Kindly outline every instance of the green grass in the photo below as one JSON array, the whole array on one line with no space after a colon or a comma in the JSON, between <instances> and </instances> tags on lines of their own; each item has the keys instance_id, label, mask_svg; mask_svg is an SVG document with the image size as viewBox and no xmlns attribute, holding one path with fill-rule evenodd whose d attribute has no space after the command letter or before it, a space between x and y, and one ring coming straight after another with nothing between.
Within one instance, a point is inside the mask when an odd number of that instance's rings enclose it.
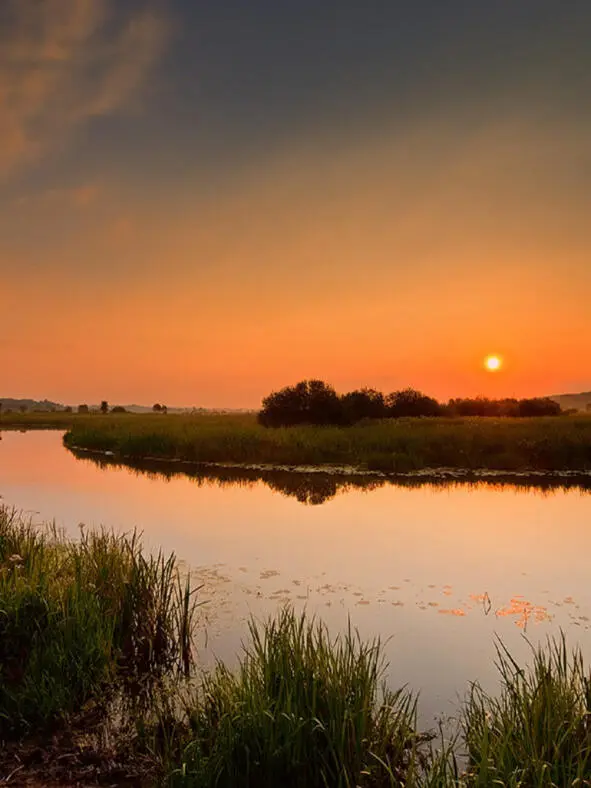
<instances>
[{"instance_id":1,"label":"green grass","mask_svg":"<svg viewBox=\"0 0 591 788\"><path fill-rule=\"evenodd\" d=\"M384 666L379 642L365 643L353 632L332 639L323 625L287 609L262 625L250 624L250 645L246 648L238 672L232 673L220 663L188 705L189 740L180 751L180 766L172 770L170 782L176 786L232 788L309 788L400 785L418 768L418 750L423 739L416 734L416 698L404 688L394 693L380 686Z\"/></svg>"},{"instance_id":2,"label":"green grass","mask_svg":"<svg viewBox=\"0 0 591 788\"><path fill-rule=\"evenodd\" d=\"M465 780L467 786L561 786L590 785L591 776L591 675L585 667L581 651L568 652L564 637L549 642L546 649L538 649L534 654L533 666L523 669L501 645L498 649L498 665L502 681L502 691L499 697L489 696L478 684L473 687L464 713L464 733L470 764Z\"/></svg>"},{"instance_id":3,"label":"green grass","mask_svg":"<svg viewBox=\"0 0 591 788\"><path fill-rule=\"evenodd\" d=\"M138 696L154 681L190 668L194 601L187 583L180 582L174 557L145 555L136 536L119 536L106 532L82 532L79 541L66 540L49 526L37 527L15 512L0 507L0 738L51 729L90 703L103 705L118 689Z\"/></svg>"},{"instance_id":4,"label":"green grass","mask_svg":"<svg viewBox=\"0 0 591 788\"><path fill-rule=\"evenodd\" d=\"M307 426L273 429L261 427L252 415L154 416L123 416L76 417L65 439L66 445L97 451L111 451L118 457L131 459L150 458L196 462L287 465L349 465L361 470L376 470L394 473L441 467L469 469L520 470L591 470L591 416L573 416L513 419L476 418L470 419L433 418L388 420L359 424L352 427L325 427Z\"/></svg>"}]
</instances>

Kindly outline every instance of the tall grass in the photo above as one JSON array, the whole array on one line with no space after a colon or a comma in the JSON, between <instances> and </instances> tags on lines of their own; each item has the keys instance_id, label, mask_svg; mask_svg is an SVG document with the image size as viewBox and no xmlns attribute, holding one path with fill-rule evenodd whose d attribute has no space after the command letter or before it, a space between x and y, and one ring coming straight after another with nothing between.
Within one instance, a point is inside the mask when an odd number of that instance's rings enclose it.
<instances>
[{"instance_id":1,"label":"tall grass","mask_svg":"<svg viewBox=\"0 0 591 788\"><path fill-rule=\"evenodd\" d=\"M39 528L15 512L0 507L0 735L4 737L44 729L78 711L88 703L103 704L119 687L137 696L151 682L177 671L188 671L192 663L191 640L195 603L188 583L180 580L174 557L145 555L137 536L117 536L106 531L87 533L83 528L79 542L66 540L52 527Z\"/></svg>"},{"instance_id":2,"label":"tall grass","mask_svg":"<svg viewBox=\"0 0 591 788\"><path fill-rule=\"evenodd\" d=\"M304 426L270 429L258 425L253 415L175 416L157 417L149 416L91 417L75 422L65 437L66 446L113 452L119 457L132 459L155 458L196 462L291 465L349 465L361 470L377 470L393 473L440 467L506 470L591 470L591 417L585 415L515 419L474 418L468 419L427 418L372 421L349 427Z\"/></svg>"},{"instance_id":3,"label":"tall grass","mask_svg":"<svg viewBox=\"0 0 591 788\"><path fill-rule=\"evenodd\" d=\"M415 762L417 746L415 697L405 690L393 692L380 687L383 667L379 642L365 643L351 631L333 640L323 625L287 609L263 625L250 624L251 645L247 646L238 671L234 674L221 664L206 680L188 710L192 739L183 750L181 766L171 776L172 785L228 788L325 787L400 785Z\"/></svg>"},{"instance_id":4,"label":"tall grass","mask_svg":"<svg viewBox=\"0 0 591 788\"><path fill-rule=\"evenodd\" d=\"M591 781L591 675L585 667L580 651L569 652L563 635L534 652L533 666L522 669L502 645L498 646L498 665L502 682L502 691L498 697L491 696L478 685L473 686L464 715L464 732L469 758L469 767L465 780L467 786L564 786L589 785Z\"/></svg>"}]
</instances>

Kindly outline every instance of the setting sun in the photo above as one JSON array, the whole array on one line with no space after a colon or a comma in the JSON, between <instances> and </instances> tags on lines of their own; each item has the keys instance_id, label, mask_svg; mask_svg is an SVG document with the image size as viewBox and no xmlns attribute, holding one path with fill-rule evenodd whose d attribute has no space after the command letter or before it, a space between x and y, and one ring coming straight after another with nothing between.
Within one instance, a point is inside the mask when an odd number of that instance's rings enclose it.
<instances>
[{"instance_id":1,"label":"setting sun","mask_svg":"<svg viewBox=\"0 0 591 788\"><path fill-rule=\"evenodd\" d=\"M486 357L484 364L485 368L490 371L498 371L502 365L502 361L500 357L495 355L490 355Z\"/></svg>"}]
</instances>

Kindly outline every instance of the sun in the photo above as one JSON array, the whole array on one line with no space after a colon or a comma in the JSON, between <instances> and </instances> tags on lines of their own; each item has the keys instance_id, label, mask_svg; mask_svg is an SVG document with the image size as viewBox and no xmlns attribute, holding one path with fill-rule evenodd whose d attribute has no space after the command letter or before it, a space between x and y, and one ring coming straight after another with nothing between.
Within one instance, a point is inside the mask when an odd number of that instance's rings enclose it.
<instances>
[{"instance_id":1,"label":"sun","mask_svg":"<svg viewBox=\"0 0 591 788\"><path fill-rule=\"evenodd\" d=\"M502 366L502 360L499 356L495 355L490 355L485 358L484 363L485 368L489 371L494 372L500 370Z\"/></svg>"}]
</instances>

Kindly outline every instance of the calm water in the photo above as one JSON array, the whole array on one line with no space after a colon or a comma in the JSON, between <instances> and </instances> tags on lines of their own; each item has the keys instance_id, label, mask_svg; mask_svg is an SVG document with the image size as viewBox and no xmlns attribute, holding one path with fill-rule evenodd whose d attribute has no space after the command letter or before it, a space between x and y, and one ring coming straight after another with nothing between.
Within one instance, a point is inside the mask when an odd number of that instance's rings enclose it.
<instances>
[{"instance_id":1,"label":"calm water","mask_svg":"<svg viewBox=\"0 0 591 788\"><path fill-rule=\"evenodd\" d=\"M428 484L405 486L386 483L364 487L361 479L342 485L327 477L209 471L209 478L147 473L76 457L64 448L59 432L6 432L0 439L0 494L5 504L30 512L37 520L51 519L76 536L79 523L127 531L138 526L148 546L176 552L203 585L201 643L205 664L214 656L233 661L250 613L261 617L287 601L319 614L335 631L346 626L348 616L364 636L379 635L386 640L390 684L406 683L421 692L422 719L453 714L471 679L494 688L494 643L496 634L519 656L528 654L527 638L534 643L564 629L570 643L582 645L591 661L591 585L588 578L591 549L591 493L578 487L539 487L492 484Z\"/></svg>"}]
</instances>

